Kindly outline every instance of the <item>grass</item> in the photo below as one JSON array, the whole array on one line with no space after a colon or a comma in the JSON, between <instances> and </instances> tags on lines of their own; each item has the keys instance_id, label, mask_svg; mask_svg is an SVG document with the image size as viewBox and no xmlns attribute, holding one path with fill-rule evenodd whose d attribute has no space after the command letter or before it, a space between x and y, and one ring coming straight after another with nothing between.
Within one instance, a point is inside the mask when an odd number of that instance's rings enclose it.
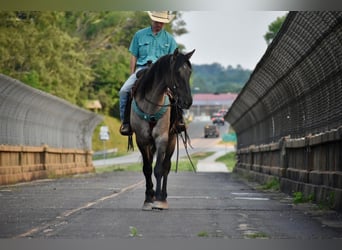
<instances>
[{"instance_id":1,"label":"grass","mask_svg":"<svg viewBox=\"0 0 342 250\"><path fill-rule=\"evenodd\" d=\"M204 231L202 231L198 233L197 236L200 237L209 237L209 236L208 232Z\"/></svg>"},{"instance_id":2,"label":"grass","mask_svg":"<svg viewBox=\"0 0 342 250\"><path fill-rule=\"evenodd\" d=\"M121 171L142 171L142 163L134 163L132 164L119 164L106 167L96 168L96 173L114 172ZM178 164L178 171L193 171L193 169L190 162L188 158L180 158ZM212 152L206 152L202 153L196 153L192 155L191 154L191 159L195 167L197 164L198 160L208 157L214 153ZM172 162L171 171L175 171L176 169L176 162Z\"/></svg>"},{"instance_id":3,"label":"grass","mask_svg":"<svg viewBox=\"0 0 342 250\"><path fill-rule=\"evenodd\" d=\"M293 195L293 200L294 204L304 203L311 202L314 200L314 196L315 195L311 194L307 196L306 196L301 192L294 192Z\"/></svg>"},{"instance_id":4,"label":"grass","mask_svg":"<svg viewBox=\"0 0 342 250\"><path fill-rule=\"evenodd\" d=\"M235 152L230 152L222 156L215 160L218 162L221 162L225 164L229 172L233 171L233 169L236 163L236 157L235 159L236 155Z\"/></svg>"},{"instance_id":5,"label":"grass","mask_svg":"<svg viewBox=\"0 0 342 250\"><path fill-rule=\"evenodd\" d=\"M253 232L255 233L247 234L246 233L246 238L253 239L267 239L268 237L266 233L260 232Z\"/></svg>"},{"instance_id":6,"label":"grass","mask_svg":"<svg viewBox=\"0 0 342 250\"><path fill-rule=\"evenodd\" d=\"M280 189L280 183L278 179L276 178L271 178L273 179L267 182L263 185L261 187L262 190L266 190L279 191Z\"/></svg>"},{"instance_id":7,"label":"grass","mask_svg":"<svg viewBox=\"0 0 342 250\"><path fill-rule=\"evenodd\" d=\"M120 123L121 122L117 119L109 116L104 116L104 120L95 128L92 139L92 147L93 151L100 151L104 149L108 149L117 148L118 150L116 155L123 155L127 154L127 136L122 136L119 131ZM109 130L110 134L110 139L107 141L101 141L99 137L99 133L101 125L102 126L107 126ZM135 144L135 138L133 141L134 141Z\"/></svg>"}]
</instances>

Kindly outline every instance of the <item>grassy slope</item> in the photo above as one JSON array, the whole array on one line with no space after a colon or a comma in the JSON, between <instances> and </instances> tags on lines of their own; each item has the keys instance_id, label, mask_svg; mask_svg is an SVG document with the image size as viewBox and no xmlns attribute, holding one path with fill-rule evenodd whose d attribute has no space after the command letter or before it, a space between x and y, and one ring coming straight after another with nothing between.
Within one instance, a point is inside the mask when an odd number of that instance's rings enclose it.
<instances>
[{"instance_id":1,"label":"grassy slope","mask_svg":"<svg viewBox=\"0 0 342 250\"><path fill-rule=\"evenodd\" d=\"M128 137L126 136L122 136L119 131L120 123L121 122L117 119L112 117L106 116L104 116L104 120L97 126L94 132L92 140L92 148L94 152L97 151L103 150L105 143L105 148L107 149L111 149L116 148L118 149L118 153L119 155L126 154L127 152L127 143ZM99 135L100 127L103 126L107 126L110 132L110 139L104 143L104 142L99 139Z\"/></svg>"},{"instance_id":2,"label":"grassy slope","mask_svg":"<svg viewBox=\"0 0 342 250\"><path fill-rule=\"evenodd\" d=\"M117 148L118 150L117 155L123 155L127 153L127 137L123 136L119 133L120 121L114 117L105 116L103 121L97 127L94 132L92 140L92 147L94 152L97 151L103 150L103 142L99 138L99 132L101 126L108 126L110 133L110 140L105 142L105 148L110 149ZM236 161L235 156L235 152L231 152L217 159L217 161L225 163L228 169L232 171ZM192 171L191 165L188 159L180 159L179 166L180 171ZM141 167L134 166L129 168L126 166L112 166L113 169L109 170L112 171L133 170L134 171L140 170ZM196 166L197 160L207 157L208 155L204 153L198 153L191 156L193 161ZM175 163L174 162L172 167L173 171L175 167ZM135 150L138 150L136 146L135 144ZM228 143L229 145L232 143Z\"/></svg>"}]
</instances>

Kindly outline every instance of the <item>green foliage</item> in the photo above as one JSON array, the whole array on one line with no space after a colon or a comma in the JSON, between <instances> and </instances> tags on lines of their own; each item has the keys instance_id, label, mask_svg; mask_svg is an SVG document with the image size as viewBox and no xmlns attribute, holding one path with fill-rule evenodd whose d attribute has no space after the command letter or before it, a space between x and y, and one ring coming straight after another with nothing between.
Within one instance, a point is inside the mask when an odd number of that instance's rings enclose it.
<instances>
[{"instance_id":1,"label":"green foliage","mask_svg":"<svg viewBox=\"0 0 342 250\"><path fill-rule=\"evenodd\" d=\"M314 196L315 195L311 194L307 196L306 196L301 192L294 192L293 195L293 200L294 204L304 203L308 202L312 202L314 200Z\"/></svg>"},{"instance_id":2,"label":"green foliage","mask_svg":"<svg viewBox=\"0 0 342 250\"><path fill-rule=\"evenodd\" d=\"M272 178L272 179L264 184L261 188L264 190L270 190L279 191L280 189L280 183L278 179L276 178Z\"/></svg>"},{"instance_id":3,"label":"green foliage","mask_svg":"<svg viewBox=\"0 0 342 250\"><path fill-rule=\"evenodd\" d=\"M7 74L28 84L34 87L65 99L76 104L76 98L82 85L92 80L90 68L86 63L87 56L82 51L77 37L72 37L58 27L58 22L61 17L60 13L50 12L0 12L0 29L0 66L1 72Z\"/></svg>"},{"instance_id":4,"label":"green foliage","mask_svg":"<svg viewBox=\"0 0 342 250\"><path fill-rule=\"evenodd\" d=\"M121 122L117 119L109 116L104 116L104 120L96 127L93 134L92 143L92 147L93 151L100 151L104 149L104 145L106 149L110 149L117 148L118 155L126 154L127 152L127 138L126 136L122 136L119 131L120 123ZM103 126L107 126L109 130L110 135L110 139L107 141L105 141L105 146L103 142L104 141L101 141L99 137L100 127Z\"/></svg>"},{"instance_id":5,"label":"green foliage","mask_svg":"<svg viewBox=\"0 0 342 250\"><path fill-rule=\"evenodd\" d=\"M96 173L100 173L99 174L108 172L127 171L141 171L142 169L142 163L137 163L133 164L129 163L131 164L118 164L110 166L98 168L96 168ZM193 169L190 162L188 158L183 158L179 160L178 165L178 171L181 172L185 171L185 172L189 171L193 171ZM195 167L197 164L198 160L208 157L214 153L212 152L201 152L203 153L198 153L191 155L191 159ZM171 171L175 171L176 169L176 161L172 162Z\"/></svg>"},{"instance_id":6,"label":"green foliage","mask_svg":"<svg viewBox=\"0 0 342 250\"><path fill-rule=\"evenodd\" d=\"M209 65L193 65L193 83L194 93L198 92L203 93L228 93L226 92L238 93L242 89L244 85L248 80L250 76L252 70L244 69L239 65L235 68L229 65L226 69L221 65L217 63L214 63Z\"/></svg>"},{"instance_id":7,"label":"green foliage","mask_svg":"<svg viewBox=\"0 0 342 250\"><path fill-rule=\"evenodd\" d=\"M0 11L0 72L17 79L33 87L55 95L84 108L87 100L99 99L103 108L101 113L117 115L118 97L118 90L129 75L129 56L128 48L134 33L139 29L149 26L151 22L145 11L104 11L100 12L86 11ZM180 19L182 15L178 14L174 24L165 25L165 29L172 33L183 34L185 30L180 30L184 24Z\"/></svg>"},{"instance_id":8,"label":"green foliage","mask_svg":"<svg viewBox=\"0 0 342 250\"><path fill-rule=\"evenodd\" d=\"M215 160L218 162L220 162L224 163L229 171L232 171L236 163L236 153L234 152L230 152L222 156Z\"/></svg>"},{"instance_id":9,"label":"green foliage","mask_svg":"<svg viewBox=\"0 0 342 250\"><path fill-rule=\"evenodd\" d=\"M284 16L280 17L279 17L268 26L268 30L264 36L266 42L268 46L276 36L281 27L285 20L287 15Z\"/></svg>"},{"instance_id":10,"label":"green foliage","mask_svg":"<svg viewBox=\"0 0 342 250\"><path fill-rule=\"evenodd\" d=\"M266 233L262 232L250 232L252 233L248 233L244 236L246 236L246 238L251 239L267 239L268 237Z\"/></svg>"},{"instance_id":11,"label":"green foliage","mask_svg":"<svg viewBox=\"0 0 342 250\"><path fill-rule=\"evenodd\" d=\"M132 237L142 237L142 234L139 234L137 228L133 226L130 226L129 228L130 232L129 236Z\"/></svg>"},{"instance_id":12,"label":"green foliage","mask_svg":"<svg viewBox=\"0 0 342 250\"><path fill-rule=\"evenodd\" d=\"M209 237L209 236L208 232L204 231L202 231L198 233L197 236L200 237Z\"/></svg>"}]
</instances>

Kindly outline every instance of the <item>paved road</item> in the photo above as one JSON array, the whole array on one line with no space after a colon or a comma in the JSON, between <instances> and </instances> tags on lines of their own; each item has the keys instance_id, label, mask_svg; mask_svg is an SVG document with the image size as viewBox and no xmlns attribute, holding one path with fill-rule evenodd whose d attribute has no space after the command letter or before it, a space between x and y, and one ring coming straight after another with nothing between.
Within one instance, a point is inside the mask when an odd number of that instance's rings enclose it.
<instances>
[{"instance_id":1,"label":"paved road","mask_svg":"<svg viewBox=\"0 0 342 250\"><path fill-rule=\"evenodd\" d=\"M229 152L234 151L233 147L226 146L225 144L217 144L222 138L204 138L204 126L209 122L205 121L203 122L194 122L190 124L188 129L190 138L190 145L187 146L187 150L190 155L194 154L198 152L216 152L215 156L212 157L202 163L198 167L204 171L214 171L218 168L218 171L225 171L222 165L215 163L215 159L220 156ZM135 151L123 156L110 159L98 160L93 162L94 166L98 168L116 164L141 163L142 161L139 150L135 148ZM187 157L187 153L184 146L180 138L179 145L179 157ZM228 131L228 124L219 128L221 133L221 135ZM206 163L208 160L213 163L211 166L211 170L208 167ZM177 156L176 151L171 160L175 161Z\"/></svg>"},{"instance_id":2,"label":"paved road","mask_svg":"<svg viewBox=\"0 0 342 250\"><path fill-rule=\"evenodd\" d=\"M141 173L131 172L117 172L108 174L86 175L49 181L38 181L27 184L9 186L0 188L0 238L49 238L66 239L130 238L135 237L147 239L154 238L168 239L179 238L189 239L202 237L238 239L249 238L296 239L329 239L342 237L341 219L340 215L334 212L326 212L322 215L319 211L293 206L291 198L276 192L262 192L247 184L230 173L170 173L168 196L170 209L166 211L153 211L147 212L141 210L144 193L144 181Z\"/></svg>"},{"instance_id":3,"label":"paved road","mask_svg":"<svg viewBox=\"0 0 342 250\"><path fill-rule=\"evenodd\" d=\"M256 238L285 239L325 239L342 238L342 215L333 211L323 211L310 204L294 205L291 198L281 193L260 191L255 183L248 183L234 174L218 170L212 167L211 171L170 173L168 185L168 200L170 209L165 211L151 211L147 212L141 210L144 196L144 179L141 172L118 172L98 174L88 174L52 180L42 180L29 183L0 187L0 238L22 238L91 239L99 239L156 238L165 239L224 238L233 239ZM204 139L197 136L193 141L197 149L211 151L215 149L217 153L202 162L208 167L213 166L214 158L232 149L218 144L214 139Z\"/></svg>"}]
</instances>

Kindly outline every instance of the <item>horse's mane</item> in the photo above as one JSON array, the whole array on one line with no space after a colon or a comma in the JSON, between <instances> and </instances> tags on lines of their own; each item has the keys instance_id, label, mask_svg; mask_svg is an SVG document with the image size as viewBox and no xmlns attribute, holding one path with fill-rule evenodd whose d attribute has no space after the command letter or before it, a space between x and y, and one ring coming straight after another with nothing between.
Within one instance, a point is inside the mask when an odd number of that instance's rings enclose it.
<instances>
[{"instance_id":1,"label":"horse's mane","mask_svg":"<svg viewBox=\"0 0 342 250\"><path fill-rule=\"evenodd\" d=\"M144 73L138 81L137 91L143 98L145 94L145 93L149 92L152 88L154 86L154 82L158 82L158 88L165 88L166 90L167 85L166 87L167 82L163 78L168 79L170 76L171 78L170 74L171 60L172 54L171 54L160 57L154 64L152 64Z\"/></svg>"}]
</instances>

